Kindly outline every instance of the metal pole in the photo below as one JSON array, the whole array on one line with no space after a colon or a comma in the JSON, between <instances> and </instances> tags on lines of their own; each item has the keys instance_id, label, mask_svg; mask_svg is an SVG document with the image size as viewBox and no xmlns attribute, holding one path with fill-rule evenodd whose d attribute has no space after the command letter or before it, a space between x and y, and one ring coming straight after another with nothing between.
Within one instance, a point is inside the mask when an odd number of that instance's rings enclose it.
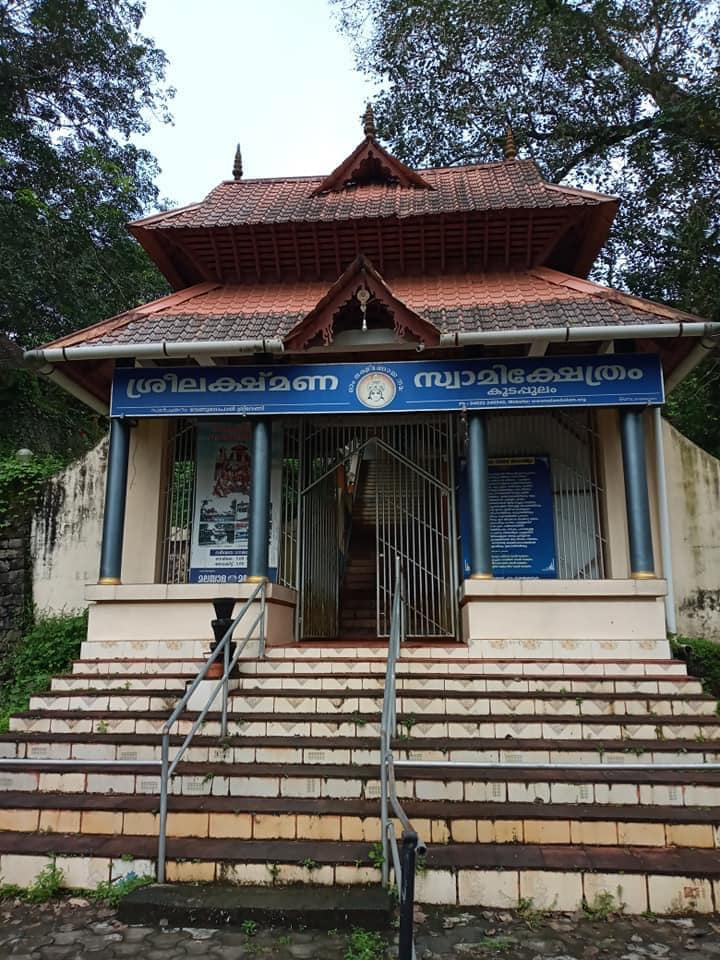
<instances>
[{"instance_id":1,"label":"metal pole","mask_svg":"<svg viewBox=\"0 0 720 960\"><path fill-rule=\"evenodd\" d=\"M380 775L381 797L381 832L383 857L381 869L382 875L382 886L387 889L389 882L389 850L388 827L389 823L388 812L387 758L385 748L385 737L384 730L381 739L381 764Z\"/></svg>"},{"instance_id":2,"label":"metal pole","mask_svg":"<svg viewBox=\"0 0 720 960\"><path fill-rule=\"evenodd\" d=\"M254 423L252 437L249 531L247 580L251 582L260 582L267 579L268 569L270 502L271 432L270 423L262 418Z\"/></svg>"},{"instance_id":3,"label":"metal pole","mask_svg":"<svg viewBox=\"0 0 720 960\"><path fill-rule=\"evenodd\" d=\"M630 560L630 576L634 579L655 579L653 548L650 519L643 417L643 411L638 409L623 409L620 414L623 466L625 488Z\"/></svg>"},{"instance_id":4,"label":"metal pole","mask_svg":"<svg viewBox=\"0 0 720 960\"><path fill-rule=\"evenodd\" d=\"M653 412L655 451L655 462L656 468L660 542L663 574L667 584L667 592L665 598L666 627L669 634L673 635L677 633L677 627L675 606L674 583L672 564L672 544L668 500L666 466L664 450L663 423L660 407L654 407Z\"/></svg>"},{"instance_id":5,"label":"metal pole","mask_svg":"<svg viewBox=\"0 0 720 960\"><path fill-rule=\"evenodd\" d=\"M166 846L166 833L168 798L169 778L168 770L169 766L169 731L165 730L162 737L161 760L160 814L158 849L157 880L161 884L165 882Z\"/></svg>"},{"instance_id":6,"label":"metal pole","mask_svg":"<svg viewBox=\"0 0 720 960\"><path fill-rule=\"evenodd\" d=\"M223 690L222 705L221 728L221 737L226 737L227 733L228 709L229 676L230 656L230 641L227 637L224 642L223 655Z\"/></svg>"},{"instance_id":7,"label":"metal pole","mask_svg":"<svg viewBox=\"0 0 720 960\"><path fill-rule=\"evenodd\" d=\"M398 956L399 960L412 960L413 954L413 935L415 884L416 850L418 843L418 834L411 830L404 830L402 834L401 875L399 879L399 937Z\"/></svg>"},{"instance_id":8,"label":"metal pole","mask_svg":"<svg viewBox=\"0 0 720 960\"><path fill-rule=\"evenodd\" d=\"M483 414L469 413L468 419L467 483L470 518L470 531L471 579L492 579L489 498L488 463L488 447L486 422Z\"/></svg>"},{"instance_id":9,"label":"metal pole","mask_svg":"<svg viewBox=\"0 0 720 960\"><path fill-rule=\"evenodd\" d=\"M110 426L110 434L108 456L99 578L98 584L116 585L121 583L121 567L124 532L129 452L130 424L127 420L120 418L112 418Z\"/></svg>"}]
</instances>

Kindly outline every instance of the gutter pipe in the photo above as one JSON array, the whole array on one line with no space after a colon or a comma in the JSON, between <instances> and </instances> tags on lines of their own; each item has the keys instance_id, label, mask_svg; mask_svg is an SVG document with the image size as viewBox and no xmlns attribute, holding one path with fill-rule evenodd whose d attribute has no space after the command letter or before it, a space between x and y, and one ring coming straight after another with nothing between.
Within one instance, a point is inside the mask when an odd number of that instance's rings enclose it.
<instances>
[{"instance_id":1,"label":"gutter pipe","mask_svg":"<svg viewBox=\"0 0 720 960\"><path fill-rule=\"evenodd\" d=\"M536 328L525 332L514 330L466 331L441 335L440 345L445 347L469 345L537 342L535 341L560 342L571 342L595 340L610 340L642 338L720 337L720 322L712 322L689 321L682 322L573 327L569 326L540 329Z\"/></svg>"},{"instance_id":2,"label":"gutter pipe","mask_svg":"<svg viewBox=\"0 0 720 960\"><path fill-rule=\"evenodd\" d=\"M709 336L705 336L678 365L666 379L666 392L670 392L698 365L709 356L712 351L716 348L719 342L718 338L720 334L711 332ZM708 324L718 328L719 324Z\"/></svg>"},{"instance_id":3,"label":"gutter pipe","mask_svg":"<svg viewBox=\"0 0 720 960\"><path fill-rule=\"evenodd\" d=\"M652 411L654 434L655 470L656 475L662 572L667 585L667 590L664 600L667 632L671 635L677 635L677 627L675 607L674 580L672 565L672 548L667 486L667 481L663 434L663 420L660 407L654 407Z\"/></svg>"},{"instance_id":4,"label":"gutter pipe","mask_svg":"<svg viewBox=\"0 0 720 960\"><path fill-rule=\"evenodd\" d=\"M227 355L261 353L284 353L284 346L281 339L264 339L225 341L219 340L190 342L186 341L131 344L121 344L57 347L44 348L26 351L24 355L26 360L40 360L50 363L77 360L91 360L131 358L146 359L190 358L200 356Z\"/></svg>"}]
</instances>

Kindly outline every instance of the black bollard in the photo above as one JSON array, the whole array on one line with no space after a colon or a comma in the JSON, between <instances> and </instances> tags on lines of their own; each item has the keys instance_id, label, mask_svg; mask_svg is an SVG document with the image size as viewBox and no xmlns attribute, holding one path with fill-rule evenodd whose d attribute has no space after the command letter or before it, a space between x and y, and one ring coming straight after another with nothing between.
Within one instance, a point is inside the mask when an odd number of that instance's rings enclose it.
<instances>
[{"instance_id":1,"label":"black bollard","mask_svg":"<svg viewBox=\"0 0 720 960\"><path fill-rule=\"evenodd\" d=\"M402 833L400 857L402 878L399 894L399 937L398 954L399 960L412 960L413 952L413 936L416 854L418 843L418 836L416 832L408 830Z\"/></svg>"},{"instance_id":2,"label":"black bollard","mask_svg":"<svg viewBox=\"0 0 720 960\"><path fill-rule=\"evenodd\" d=\"M210 622L214 636L214 640L211 644L211 652L215 650L232 624L232 615L236 600L235 598L225 597L213 599L213 602L216 618ZM235 644L231 641L229 653L229 658L231 661L235 651ZM218 659L222 662L222 658Z\"/></svg>"}]
</instances>

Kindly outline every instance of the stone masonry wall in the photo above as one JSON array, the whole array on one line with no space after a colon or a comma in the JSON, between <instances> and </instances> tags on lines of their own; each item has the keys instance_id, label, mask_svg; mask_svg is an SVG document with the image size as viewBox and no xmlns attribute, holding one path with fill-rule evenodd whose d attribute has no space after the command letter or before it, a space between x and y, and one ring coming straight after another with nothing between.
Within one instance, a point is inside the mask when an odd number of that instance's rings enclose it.
<instances>
[{"instance_id":1,"label":"stone masonry wall","mask_svg":"<svg viewBox=\"0 0 720 960\"><path fill-rule=\"evenodd\" d=\"M11 528L0 534L0 662L4 661L7 653L12 647L20 635L26 600L29 588L30 568L28 557L28 545L29 525Z\"/></svg>"}]
</instances>

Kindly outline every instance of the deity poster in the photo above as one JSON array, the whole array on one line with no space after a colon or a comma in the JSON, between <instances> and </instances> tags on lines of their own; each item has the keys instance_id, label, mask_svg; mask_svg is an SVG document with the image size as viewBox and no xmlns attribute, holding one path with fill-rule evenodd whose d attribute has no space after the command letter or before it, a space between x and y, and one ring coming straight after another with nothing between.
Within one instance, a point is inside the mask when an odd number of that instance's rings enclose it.
<instances>
[{"instance_id":1,"label":"deity poster","mask_svg":"<svg viewBox=\"0 0 720 960\"><path fill-rule=\"evenodd\" d=\"M192 536L190 583L238 583L245 579L247 567L249 510L251 473L250 443L251 427L247 421L199 422L197 430L197 459L196 494Z\"/></svg>"}]
</instances>

